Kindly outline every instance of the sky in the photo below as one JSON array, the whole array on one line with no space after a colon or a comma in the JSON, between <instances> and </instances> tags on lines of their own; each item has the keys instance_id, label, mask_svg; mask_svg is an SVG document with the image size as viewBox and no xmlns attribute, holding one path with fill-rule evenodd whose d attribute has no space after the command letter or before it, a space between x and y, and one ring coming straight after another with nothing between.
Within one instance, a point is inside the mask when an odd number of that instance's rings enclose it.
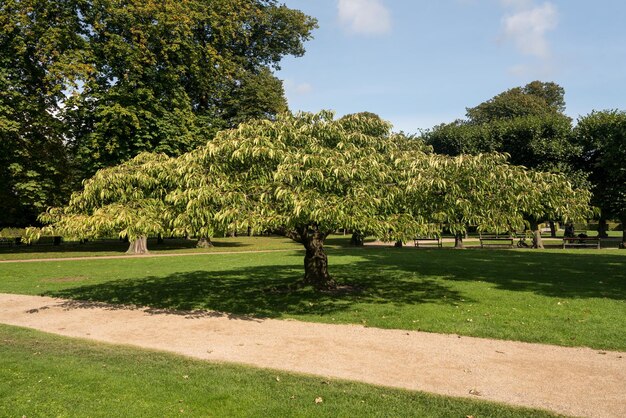
<instances>
[{"instance_id":1,"label":"sky","mask_svg":"<svg viewBox=\"0 0 626 418\"><path fill-rule=\"evenodd\" d=\"M300 10L318 19L319 28L313 32L314 38L305 44L307 51L303 57L286 57L276 75L283 80L290 110L316 112L322 109L335 110L338 116L363 111L373 112L394 124L394 130L412 133L464 117L466 107L472 107L508 89L536 80L555 82L565 88L566 112L573 120L594 110L615 109L626 110L626 1L622 0L350 0L282 0L288 7Z\"/></svg>"}]
</instances>

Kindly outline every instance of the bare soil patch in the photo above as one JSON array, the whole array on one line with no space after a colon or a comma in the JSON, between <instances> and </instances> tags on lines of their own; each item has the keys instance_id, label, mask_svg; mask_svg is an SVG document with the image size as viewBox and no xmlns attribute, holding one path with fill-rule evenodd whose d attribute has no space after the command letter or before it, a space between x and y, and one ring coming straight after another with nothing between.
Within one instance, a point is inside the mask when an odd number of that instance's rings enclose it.
<instances>
[{"instance_id":1,"label":"bare soil patch","mask_svg":"<svg viewBox=\"0 0 626 418\"><path fill-rule=\"evenodd\" d=\"M597 417L626 417L626 353L504 341L409 331L376 329L359 326L316 324L295 321L261 320L208 311L177 312L21 295L0 294L0 323L27 327L67 336L161 350L210 361L238 363L273 369L360 381L368 383L461 397L476 398L550 410L567 415Z\"/></svg>"}]
</instances>

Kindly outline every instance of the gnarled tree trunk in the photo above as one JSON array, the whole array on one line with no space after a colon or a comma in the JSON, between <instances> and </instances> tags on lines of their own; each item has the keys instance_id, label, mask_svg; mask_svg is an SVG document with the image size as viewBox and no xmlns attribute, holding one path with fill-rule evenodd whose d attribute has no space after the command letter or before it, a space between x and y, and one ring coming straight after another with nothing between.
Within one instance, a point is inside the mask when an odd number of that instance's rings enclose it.
<instances>
[{"instance_id":1,"label":"gnarled tree trunk","mask_svg":"<svg viewBox=\"0 0 626 418\"><path fill-rule=\"evenodd\" d=\"M129 247L126 253L129 254L146 254L148 253L147 244L147 237L145 236L141 236L136 239L130 243Z\"/></svg>"},{"instance_id":2,"label":"gnarled tree trunk","mask_svg":"<svg viewBox=\"0 0 626 418\"><path fill-rule=\"evenodd\" d=\"M200 237L196 245L197 248L209 248L214 246L210 238L211 237Z\"/></svg>"},{"instance_id":3,"label":"gnarled tree trunk","mask_svg":"<svg viewBox=\"0 0 626 418\"><path fill-rule=\"evenodd\" d=\"M337 288L337 284L328 272L328 263L327 256L324 250L323 245L325 239L328 234L321 232L317 226L308 226L310 227L300 229L299 234L306 251L304 262L305 273L304 278L304 284L312 286L318 290L332 290Z\"/></svg>"}]
</instances>

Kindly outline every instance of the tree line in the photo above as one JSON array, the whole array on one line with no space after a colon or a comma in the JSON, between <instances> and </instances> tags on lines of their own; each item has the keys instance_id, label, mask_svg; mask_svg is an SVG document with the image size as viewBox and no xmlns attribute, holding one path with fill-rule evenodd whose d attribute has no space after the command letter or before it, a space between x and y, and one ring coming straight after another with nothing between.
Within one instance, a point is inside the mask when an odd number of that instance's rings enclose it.
<instances>
[{"instance_id":1,"label":"tree line","mask_svg":"<svg viewBox=\"0 0 626 418\"><path fill-rule=\"evenodd\" d=\"M467 109L466 119L436 126L422 135L426 143L431 145L436 152L448 155L476 154L496 151L509 154L511 163L542 171L562 173L576 186L590 188L593 193L592 204L600 209L599 218L599 232L601 237L606 237L607 220L619 220L624 228L623 242L626 242L626 112L617 110L595 111L578 119L574 127L572 119L563 113L565 109L564 89L555 83L534 81L524 86L508 90L477 106Z\"/></svg>"}]
</instances>

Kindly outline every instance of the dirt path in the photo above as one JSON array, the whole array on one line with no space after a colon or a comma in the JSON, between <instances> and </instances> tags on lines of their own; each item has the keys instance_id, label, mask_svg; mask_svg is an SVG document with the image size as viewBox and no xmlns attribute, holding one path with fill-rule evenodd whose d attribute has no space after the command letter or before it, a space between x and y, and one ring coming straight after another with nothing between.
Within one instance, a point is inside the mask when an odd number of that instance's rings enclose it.
<instances>
[{"instance_id":1,"label":"dirt path","mask_svg":"<svg viewBox=\"0 0 626 418\"><path fill-rule=\"evenodd\" d=\"M170 313L144 309L128 309L107 305L22 295L0 294L0 323L22 326L62 335L118 344L124 344L166 351L207 360L240 363L262 367L365 382L447 395L497 401L517 405L547 409L568 415L598 417L626 417L626 353L601 351L583 348L572 348L397 330L385 330L355 326L315 324L294 321L256 320L229 316L212 312Z\"/></svg>"}]
</instances>

